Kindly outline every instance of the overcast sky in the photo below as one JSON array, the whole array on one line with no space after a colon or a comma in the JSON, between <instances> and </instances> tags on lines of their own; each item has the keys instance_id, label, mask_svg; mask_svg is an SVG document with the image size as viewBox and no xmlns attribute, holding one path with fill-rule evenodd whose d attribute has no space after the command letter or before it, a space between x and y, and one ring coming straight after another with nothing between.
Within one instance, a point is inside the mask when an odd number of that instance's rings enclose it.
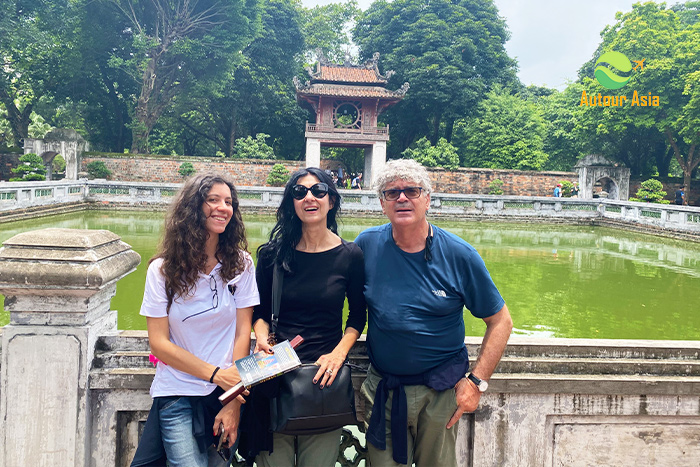
<instances>
[{"instance_id":1,"label":"overcast sky","mask_svg":"<svg viewBox=\"0 0 700 467\"><path fill-rule=\"evenodd\" d=\"M518 60L520 80L526 85L533 84L563 89L568 81L576 80L579 67L591 58L600 41L600 33L606 25L614 23L616 11L629 11L635 1L629 0L494 0L500 13L505 18L512 37L506 44L507 53ZM302 0L303 5L309 7L319 4L335 3L331 0ZM360 8L364 10L371 4L372 0L358 0Z\"/></svg>"}]
</instances>

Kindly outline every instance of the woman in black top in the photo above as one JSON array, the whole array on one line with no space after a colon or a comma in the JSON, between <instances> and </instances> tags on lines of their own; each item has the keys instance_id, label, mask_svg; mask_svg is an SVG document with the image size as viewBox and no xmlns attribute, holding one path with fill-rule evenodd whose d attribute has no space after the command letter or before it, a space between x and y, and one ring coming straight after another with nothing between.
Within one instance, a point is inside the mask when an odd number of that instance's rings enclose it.
<instances>
[{"instance_id":1,"label":"woman in black top","mask_svg":"<svg viewBox=\"0 0 700 467\"><path fill-rule=\"evenodd\" d=\"M257 341L256 350L269 351L268 337L271 318L272 275L275 264L279 264L284 272L282 294L276 340L280 341L301 335L305 341L296 349L302 363L314 363L319 366L313 382L323 387L332 384L348 353L364 329L366 318L366 305L363 293L364 279L363 253L355 244L341 239L337 234L337 216L340 210L340 196L330 177L319 169L311 167L294 172L285 188L282 202L277 212L277 222L270 235L270 241L259 248L256 274L261 300L253 316L254 329ZM256 461L257 466L334 465L338 454L341 433L340 429L327 434L297 437L295 454L295 437L274 433L271 444L269 432ZM342 329L342 314L346 296L349 304L349 313L344 333Z\"/></svg>"}]
</instances>

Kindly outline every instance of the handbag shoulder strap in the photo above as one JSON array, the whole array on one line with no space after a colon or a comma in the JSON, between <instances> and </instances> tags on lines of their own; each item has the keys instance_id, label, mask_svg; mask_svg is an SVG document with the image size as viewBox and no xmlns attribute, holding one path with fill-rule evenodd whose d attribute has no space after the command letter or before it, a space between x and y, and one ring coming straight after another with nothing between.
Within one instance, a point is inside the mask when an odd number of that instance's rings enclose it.
<instances>
[{"instance_id":1,"label":"handbag shoulder strap","mask_svg":"<svg viewBox=\"0 0 700 467\"><path fill-rule=\"evenodd\" d=\"M276 261L273 270L272 293L272 307L271 330L272 334L276 333L281 300L283 280L283 273L280 265Z\"/></svg>"}]
</instances>

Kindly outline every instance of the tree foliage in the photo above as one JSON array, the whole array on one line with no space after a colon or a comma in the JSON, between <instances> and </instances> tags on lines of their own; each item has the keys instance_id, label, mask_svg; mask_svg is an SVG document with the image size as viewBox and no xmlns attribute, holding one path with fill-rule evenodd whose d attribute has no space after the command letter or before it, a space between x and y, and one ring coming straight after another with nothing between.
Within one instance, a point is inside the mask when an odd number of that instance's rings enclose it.
<instances>
[{"instance_id":1,"label":"tree foliage","mask_svg":"<svg viewBox=\"0 0 700 467\"><path fill-rule=\"evenodd\" d=\"M479 106L475 118L460 121L455 130L455 142L464 166L500 169L541 170L548 158L543 149L544 143L545 125L537 104L499 88L489 92L486 98Z\"/></svg>"},{"instance_id":2,"label":"tree foliage","mask_svg":"<svg viewBox=\"0 0 700 467\"><path fill-rule=\"evenodd\" d=\"M412 86L402 102L387 112L387 120L392 127L392 139L398 139L398 148L393 150L399 153L422 135L428 136L432 144L436 144L441 135L451 142L454 122L472 113L485 94L497 83L510 83L515 81L515 62L505 53L504 44L509 36L505 23L493 3L476 0L395 0L391 2L378 0L359 16L358 22L353 31L353 39L360 49L361 58L368 59L378 50L382 55L382 68L396 71L390 82L396 87L407 81Z\"/></svg>"},{"instance_id":3,"label":"tree foliage","mask_svg":"<svg viewBox=\"0 0 700 467\"><path fill-rule=\"evenodd\" d=\"M11 171L19 177L10 178L10 181L44 181L47 170L41 157L34 153L29 153L19 157L19 165Z\"/></svg>"},{"instance_id":4,"label":"tree foliage","mask_svg":"<svg viewBox=\"0 0 700 467\"><path fill-rule=\"evenodd\" d=\"M288 169L283 165L278 163L279 164L274 164L270 172L266 181L268 185L277 187L284 186L290 178L290 173Z\"/></svg>"},{"instance_id":5,"label":"tree foliage","mask_svg":"<svg viewBox=\"0 0 700 467\"><path fill-rule=\"evenodd\" d=\"M643 181L635 196L630 198L631 201L645 202L663 204L669 204L671 201L662 199L668 194L663 189L663 185L660 181L653 179L649 179L644 181Z\"/></svg>"},{"instance_id":6,"label":"tree foliage","mask_svg":"<svg viewBox=\"0 0 700 467\"><path fill-rule=\"evenodd\" d=\"M193 88L189 96L179 101L174 113L179 123L192 133L212 142L228 157L232 156L236 139L260 133L270 134L273 148L286 158L298 158L303 152L303 128L307 113L297 104L292 78L301 71L301 58L304 47L304 38L300 26L300 8L291 0L265 0L263 6L261 34L240 52L240 61L226 78L215 84L203 83Z\"/></svg>"},{"instance_id":7,"label":"tree foliage","mask_svg":"<svg viewBox=\"0 0 700 467\"><path fill-rule=\"evenodd\" d=\"M304 8L302 13L301 20L302 29L305 33L305 40L306 46L305 57L308 64L312 64L319 58L315 53L318 49L322 50L326 58L335 63L342 63L352 47L352 41L349 34L350 25L354 23L357 17L361 13L356 0L350 0L344 3L332 3L325 5L317 5L310 9Z\"/></svg>"},{"instance_id":8,"label":"tree foliage","mask_svg":"<svg viewBox=\"0 0 700 467\"><path fill-rule=\"evenodd\" d=\"M270 136L263 133L259 133L254 137L248 136L244 138L240 138L235 141L234 150L234 157L238 158L257 159L275 159L273 148L266 144L266 139Z\"/></svg>"},{"instance_id":9,"label":"tree foliage","mask_svg":"<svg viewBox=\"0 0 700 467\"><path fill-rule=\"evenodd\" d=\"M691 174L700 162L697 145L700 141L700 86L698 86L700 62L700 25L697 1L673 8L667 8L665 4L648 2L634 5L630 12L616 14L616 23L604 29L601 43L593 59L581 68L582 84L589 94L626 95L628 104L617 107L584 107L583 114L589 128L594 129L597 136L612 142L603 155L625 162L637 174L644 174L647 163L640 160L640 156L655 161L660 175L668 174L670 157L674 157L682 169L686 185L690 186ZM631 60L644 60L642 69L633 70L626 86L616 91L605 90L592 78L595 61L600 54L611 50L625 54ZM659 96L659 106L630 105L635 90L639 96ZM626 157L622 148L635 152Z\"/></svg>"},{"instance_id":10,"label":"tree foliage","mask_svg":"<svg viewBox=\"0 0 700 467\"><path fill-rule=\"evenodd\" d=\"M96 160L87 164L86 169L91 178L103 178L105 179L110 177L112 173L110 169L105 165L104 161Z\"/></svg>"},{"instance_id":11,"label":"tree foliage","mask_svg":"<svg viewBox=\"0 0 700 467\"><path fill-rule=\"evenodd\" d=\"M113 56L113 64L124 66L140 84L140 89L134 110L134 118L131 125L133 136L131 153L148 152L148 136L162 114L171 104L175 96L183 89L194 83L198 85L216 80L231 70L232 66L240 60L240 49L258 34L260 23L260 8L257 0L111 0L115 7L131 22L131 27L123 33L130 35L133 54L128 60L118 56Z\"/></svg>"},{"instance_id":12,"label":"tree foliage","mask_svg":"<svg viewBox=\"0 0 700 467\"><path fill-rule=\"evenodd\" d=\"M196 173L196 171L193 166L194 165L190 162L183 162L180 166L178 170L178 173L184 178L188 177Z\"/></svg>"},{"instance_id":13,"label":"tree foliage","mask_svg":"<svg viewBox=\"0 0 700 467\"><path fill-rule=\"evenodd\" d=\"M15 146L21 146L24 138L28 137L31 116L34 108L42 97L53 92L65 82L70 81L77 70L80 57L79 53L72 45L74 41L74 32L80 13L79 2L65 1L16 0L3 0L0 4L0 92L0 101L4 106Z\"/></svg>"},{"instance_id":14,"label":"tree foliage","mask_svg":"<svg viewBox=\"0 0 700 467\"><path fill-rule=\"evenodd\" d=\"M436 145L432 146L427 138L423 137L402 153L405 158L409 158L415 160L424 166L429 167L441 167L448 170L453 170L459 167L459 158L456 148L444 138L440 138Z\"/></svg>"}]
</instances>

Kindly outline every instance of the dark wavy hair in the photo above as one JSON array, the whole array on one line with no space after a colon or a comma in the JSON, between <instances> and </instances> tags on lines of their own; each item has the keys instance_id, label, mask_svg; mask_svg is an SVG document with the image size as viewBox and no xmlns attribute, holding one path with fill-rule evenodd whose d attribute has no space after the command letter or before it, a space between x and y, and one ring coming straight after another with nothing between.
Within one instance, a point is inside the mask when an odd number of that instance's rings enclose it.
<instances>
[{"instance_id":1,"label":"dark wavy hair","mask_svg":"<svg viewBox=\"0 0 700 467\"><path fill-rule=\"evenodd\" d=\"M291 272L291 263L294 250L302 235L302 222L296 214L292 189L303 176L310 175L316 177L319 181L327 184L329 188L328 195L332 205L327 216L327 228L337 235L337 222L340 216L341 196L331 177L322 170L314 167L308 167L294 172L291 176L285 187L282 201L277 211L277 222L271 232L269 241L258 248L257 253L259 258L263 257L268 258L272 256L277 264L281 265L285 271Z\"/></svg>"},{"instance_id":2,"label":"dark wavy hair","mask_svg":"<svg viewBox=\"0 0 700 467\"><path fill-rule=\"evenodd\" d=\"M215 257L221 263L220 276L226 283L245 269L245 257L241 253L248 250L246 237L235 186L228 176L220 173L207 172L192 176L185 183L170 206L165 223L165 230L156 254L151 259L149 263L158 258L163 258L161 271L165 279L168 313L175 298L184 297L192 293L200 272L205 270L207 257L204 249L208 234L203 206L213 185L221 183L226 185L231 189L233 214L224 232L220 234Z\"/></svg>"}]
</instances>

